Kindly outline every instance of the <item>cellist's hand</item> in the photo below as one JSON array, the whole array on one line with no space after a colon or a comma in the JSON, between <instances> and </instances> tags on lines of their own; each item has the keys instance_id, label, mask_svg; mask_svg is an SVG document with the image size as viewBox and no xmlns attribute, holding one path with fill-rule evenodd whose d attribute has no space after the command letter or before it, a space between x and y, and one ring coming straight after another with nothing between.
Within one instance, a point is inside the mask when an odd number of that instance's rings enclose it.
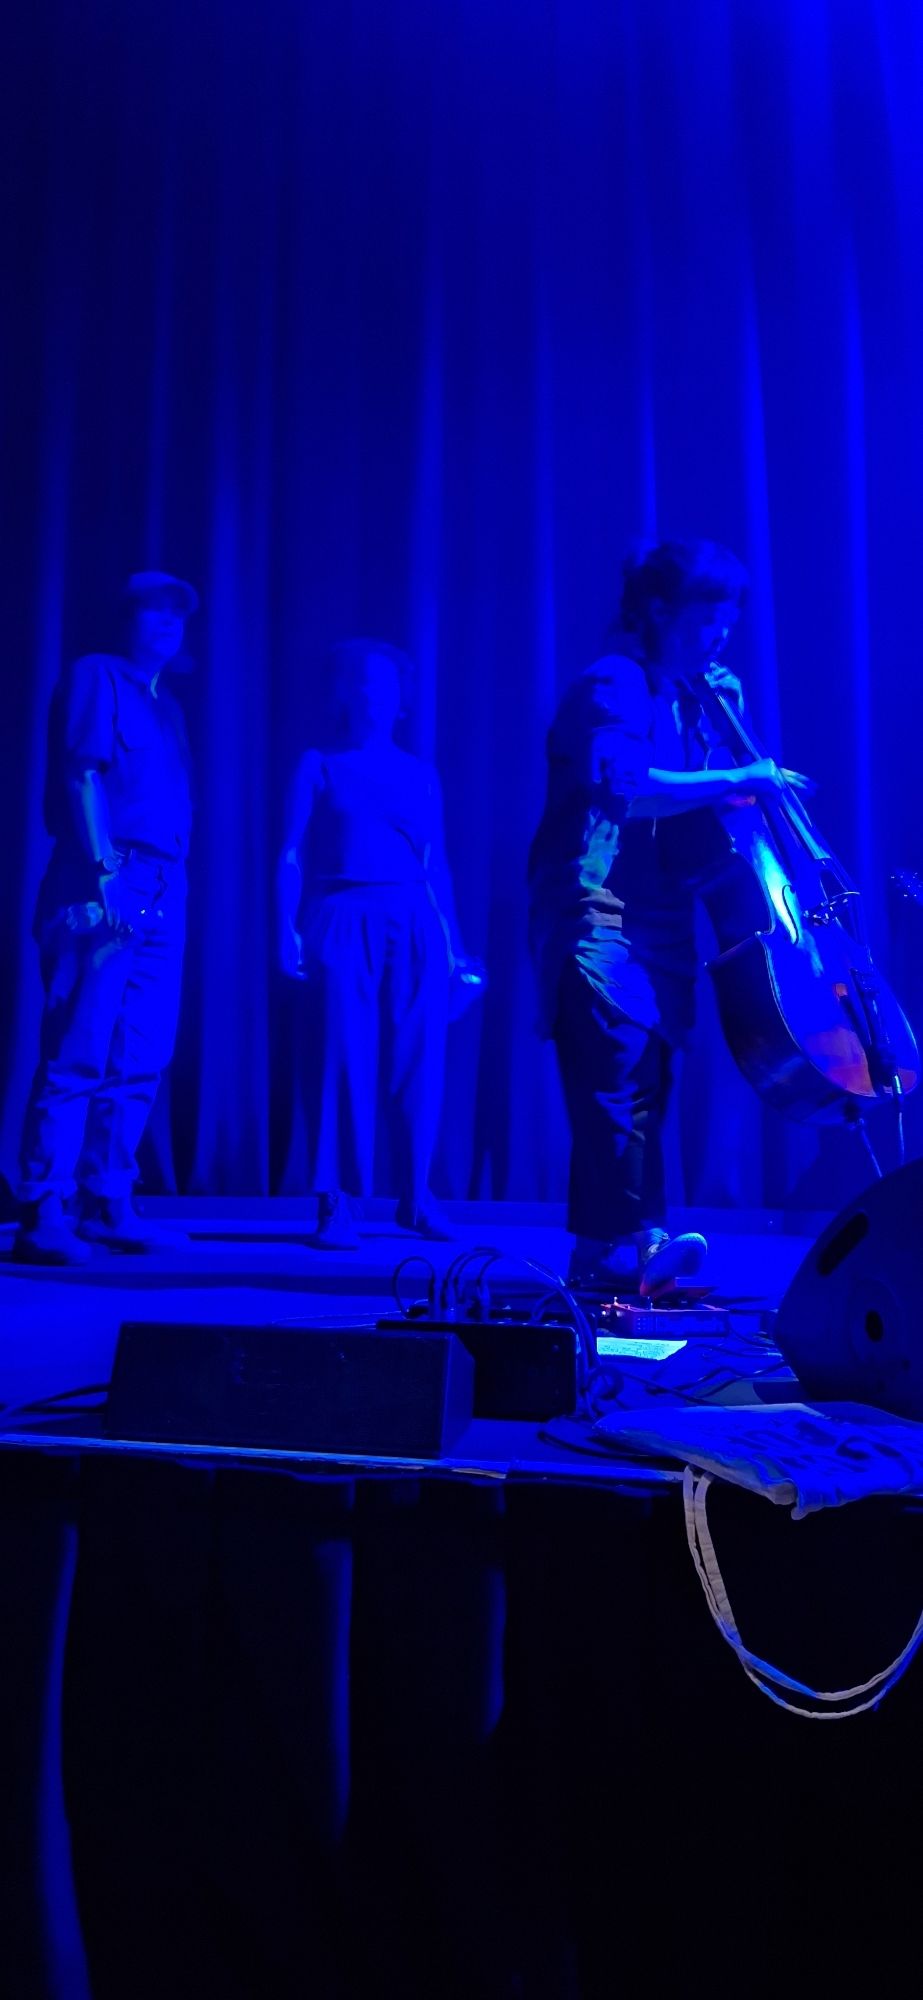
<instances>
[{"instance_id":1,"label":"cellist's hand","mask_svg":"<svg viewBox=\"0 0 923 2000\"><path fill-rule=\"evenodd\" d=\"M720 662L712 662L705 672L705 679L710 687L727 698L737 709L742 716L746 707L742 684L738 676Z\"/></svg>"},{"instance_id":2,"label":"cellist's hand","mask_svg":"<svg viewBox=\"0 0 923 2000\"><path fill-rule=\"evenodd\" d=\"M739 768L740 791L771 799L789 789L803 797L808 797L816 791L816 784L805 775L777 765L771 758L764 758Z\"/></svg>"}]
</instances>

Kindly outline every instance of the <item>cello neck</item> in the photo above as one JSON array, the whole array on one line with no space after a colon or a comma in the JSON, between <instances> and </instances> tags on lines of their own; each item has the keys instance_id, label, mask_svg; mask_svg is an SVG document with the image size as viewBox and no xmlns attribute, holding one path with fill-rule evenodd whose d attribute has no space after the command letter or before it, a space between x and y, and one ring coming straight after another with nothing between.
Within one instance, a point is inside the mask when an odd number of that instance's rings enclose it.
<instances>
[{"instance_id":1,"label":"cello neck","mask_svg":"<svg viewBox=\"0 0 923 2000\"><path fill-rule=\"evenodd\" d=\"M832 858L826 845L822 842L801 800L792 788L786 784L780 791L776 808L791 833L817 862L829 862ZM706 682L708 696L719 709L730 737L729 748L743 753L743 762L756 762L764 760L768 754L750 733L732 704L723 693Z\"/></svg>"}]
</instances>

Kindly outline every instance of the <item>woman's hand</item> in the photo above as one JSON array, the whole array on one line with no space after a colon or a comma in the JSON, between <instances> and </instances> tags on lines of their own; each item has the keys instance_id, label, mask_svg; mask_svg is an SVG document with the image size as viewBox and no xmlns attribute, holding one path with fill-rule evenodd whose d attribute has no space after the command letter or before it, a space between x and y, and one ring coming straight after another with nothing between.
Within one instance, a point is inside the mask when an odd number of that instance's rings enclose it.
<instances>
[{"instance_id":1,"label":"woman's hand","mask_svg":"<svg viewBox=\"0 0 923 2000\"><path fill-rule=\"evenodd\" d=\"M488 985L487 969L483 961L460 952L451 958L448 1004L448 1018L452 1023L463 1014L474 1000L482 997Z\"/></svg>"},{"instance_id":2,"label":"woman's hand","mask_svg":"<svg viewBox=\"0 0 923 2000\"><path fill-rule=\"evenodd\" d=\"M280 962L282 971L286 976L303 981L306 976L303 959L303 940L301 934L288 922L281 933L280 948Z\"/></svg>"},{"instance_id":3,"label":"woman's hand","mask_svg":"<svg viewBox=\"0 0 923 2000\"><path fill-rule=\"evenodd\" d=\"M101 870L98 878L100 902L106 923L111 930L131 936L131 925L127 922L124 886L121 881L121 868L114 860L112 864Z\"/></svg>"}]
</instances>

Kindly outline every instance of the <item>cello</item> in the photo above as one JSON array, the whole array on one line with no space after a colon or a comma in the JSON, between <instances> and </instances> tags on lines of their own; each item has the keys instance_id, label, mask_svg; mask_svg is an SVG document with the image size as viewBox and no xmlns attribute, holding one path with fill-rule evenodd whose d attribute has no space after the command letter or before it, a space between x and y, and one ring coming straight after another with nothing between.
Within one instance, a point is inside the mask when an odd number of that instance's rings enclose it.
<instances>
[{"instance_id":1,"label":"cello","mask_svg":"<svg viewBox=\"0 0 923 2000\"><path fill-rule=\"evenodd\" d=\"M870 1101L888 1101L897 1108L919 1080L919 1052L909 1022L871 956L859 891L820 834L796 791L786 784L772 800L742 796L719 807L700 808L658 828L683 826L681 876L703 901L715 934L716 954L708 964L724 1036L740 1070L764 1102L792 1120L826 1122L843 1115L855 1121ZM727 697L704 676L683 684L683 694L699 713L694 726L708 758L718 749L734 764L752 763L765 757Z\"/></svg>"}]
</instances>

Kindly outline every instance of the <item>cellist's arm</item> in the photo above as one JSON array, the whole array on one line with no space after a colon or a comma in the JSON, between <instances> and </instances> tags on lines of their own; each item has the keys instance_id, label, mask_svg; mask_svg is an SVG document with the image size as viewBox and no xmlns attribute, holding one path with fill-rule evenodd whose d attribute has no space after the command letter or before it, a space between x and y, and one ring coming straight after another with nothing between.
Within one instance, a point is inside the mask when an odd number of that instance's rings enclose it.
<instances>
[{"instance_id":1,"label":"cellist's arm","mask_svg":"<svg viewBox=\"0 0 923 2000\"><path fill-rule=\"evenodd\" d=\"M717 806L732 798L771 797L789 788L801 793L809 793L813 788L809 779L798 773L778 767L772 759L767 758L732 768L679 771L651 768L638 793L630 801L627 814L631 818L659 818L709 806Z\"/></svg>"},{"instance_id":2,"label":"cellist's arm","mask_svg":"<svg viewBox=\"0 0 923 2000\"><path fill-rule=\"evenodd\" d=\"M649 750L649 698L641 668L634 661L618 656L606 656L575 684L568 711L573 710L571 733L582 749L582 776L619 818L626 802L628 817L653 819L708 806L716 806L738 796L774 796L789 783L797 792L812 790L810 782L798 774L780 770L771 759L754 760L739 766L687 771L645 768ZM719 692L730 692L728 675L725 669L715 668L722 680Z\"/></svg>"}]
</instances>

